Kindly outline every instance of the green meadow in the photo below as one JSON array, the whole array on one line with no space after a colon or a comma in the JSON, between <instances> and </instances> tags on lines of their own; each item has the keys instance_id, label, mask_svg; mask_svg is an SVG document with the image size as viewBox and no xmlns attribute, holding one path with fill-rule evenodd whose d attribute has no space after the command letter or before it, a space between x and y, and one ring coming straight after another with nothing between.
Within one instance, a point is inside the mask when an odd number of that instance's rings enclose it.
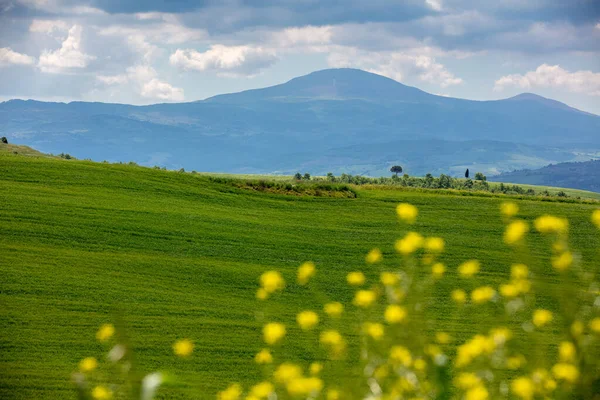
<instances>
[{"instance_id":1,"label":"green meadow","mask_svg":"<svg viewBox=\"0 0 600 400\"><path fill-rule=\"evenodd\" d=\"M379 269L365 266L364 255L375 246L381 248L389 269L399 264L392 245L406 230L396 219L395 207L400 201L415 204L421 213L413 228L424 235L444 237L447 249L442 258L451 272L430 291L439 324L461 341L478 329L475 320L457 320L448 293L459 285L454 269L463 261L476 258L482 262L481 282L495 286L508 278L510 264L520 260L536 266L536 278L550 291L561 283L549 265L549 241L535 233L528 235L532 253L516 254L502 243L503 224L498 207L506 197L500 197L355 186L356 198L294 196L250 190L216 181L204 175L172 172L134 166L87 162L2 152L0 156L0 399L76 399L70 377L81 359L91 355L101 360L107 349L94 338L99 325L115 321L123 325L133 345L138 368L146 372L162 371L170 375L167 385L159 390L159 398L211 398L231 382L251 383L260 378L252 360L261 345L255 293L261 272L279 269L289 283L286 291L268 305L269 318L292 321L297 312L307 308L319 310L325 300L343 301L350 310L353 291L345 282L346 273L362 269L370 280L378 279ZM588 270L596 269L600 235L589 219L597 203L517 200L525 221L546 213L570 218L570 240ZM290 324L282 353L308 359L314 355L308 336ZM306 290L293 284L296 268L309 259L319 268L313 289ZM196 346L190 359L175 358L171 345L179 338L191 338ZM556 306L552 299L539 296L537 304L554 310ZM543 340L558 341L550 335Z\"/></svg>"}]
</instances>

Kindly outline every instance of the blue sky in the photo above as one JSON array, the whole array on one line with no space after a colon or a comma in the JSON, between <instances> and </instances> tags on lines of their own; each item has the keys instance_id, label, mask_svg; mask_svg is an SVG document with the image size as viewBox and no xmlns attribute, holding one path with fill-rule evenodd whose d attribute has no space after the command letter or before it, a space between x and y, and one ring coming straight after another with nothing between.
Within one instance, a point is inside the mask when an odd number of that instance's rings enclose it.
<instances>
[{"instance_id":1,"label":"blue sky","mask_svg":"<svg viewBox=\"0 0 600 400\"><path fill-rule=\"evenodd\" d=\"M119 0L0 0L0 99L21 98L60 101L78 100L143 104L199 100L216 94L273 85L319 69L342 67L354 67L381 74L432 93L479 100L506 98L522 92L532 92L561 101L586 111L600 114L600 0L367 0L262 0L151 0L134 2Z\"/></svg>"}]
</instances>

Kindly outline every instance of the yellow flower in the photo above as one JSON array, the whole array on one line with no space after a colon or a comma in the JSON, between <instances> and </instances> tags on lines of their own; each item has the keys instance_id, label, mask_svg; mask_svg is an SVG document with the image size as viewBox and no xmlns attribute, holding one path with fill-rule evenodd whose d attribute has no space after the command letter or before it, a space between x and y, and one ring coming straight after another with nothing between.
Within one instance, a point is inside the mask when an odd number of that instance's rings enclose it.
<instances>
[{"instance_id":1,"label":"yellow flower","mask_svg":"<svg viewBox=\"0 0 600 400\"><path fill-rule=\"evenodd\" d=\"M445 240L439 237L430 237L425 240L425 246L424 244L425 249L432 253L439 253L443 252L445 247Z\"/></svg>"},{"instance_id":2,"label":"yellow flower","mask_svg":"<svg viewBox=\"0 0 600 400\"><path fill-rule=\"evenodd\" d=\"M517 355L519 356L514 356L506 358L506 365L508 369L515 370L519 368L526 363L526 359L521 355Z\"/></svg>"},{"instance_id":3,"label":"yellow flower","mask_svg":"<svg viewBox=\"0 0 600 400\"><path fill-rule=\"evenodd\" d=\"M93 357L87 357L80 361L79 366L79 370L83 373L91 372L92 371L97 368L98 362L97 364L97 360Z\"/></svg>"},{"instance_id":4,"label":"yellow flower","mask_svg":"<svg viewBox=\"0 0 600 400\"><path fill-rule=\"evenodd\" d=\"M432 273L433 277L437 279L441 278L444 274L446 270L446 266L442 263L440 263L438 262L432 266Z\"/></svg>"},{"instance_id":5,"label":"yellow flower","mask_svg":"<svg viewBox=\"0 0 600 400\"><path fill-rule=\"evenodd\" d=\"M303 311L297 315L297 322L301 329L307 331L305 330L310 330L317 325L319 321L319 317L315 312L311 311Z\"/></svg>"},{"instance_id":6,"label":"yellow flower","mask_svg":"<svg viewBox=\"0 0 600 400\"><path fill-rule=\"evenodd\" d=\"M96 339L102 342L103 342L107 340L113 336L115 332L115 327L111 324L103 324L99 329L96 334Z\"/></svg>"},{"instance_id":7,"label":"yellow flower","mask_svg":"<svg viewBox=\"0 0 600 400\"><path fill-rule=\"evenodd\" d=\"M464 277L471 277L478 273L480 269L480 262L476 260L470 260L463 263L458 267L458 271L461 276Z\"/></svg>"},{"instance_id":8,"label":"yellow flower","mask_svg":"<svg viewBox=\"0 0 600 400\"><path fill-rule=\"evenodd\" d=\"M284 325L280 323L271 322L264 325L263 330L263 337L266 344L272 345L278 343L284 337L286 333L286 329Z\"/></svg>"},{"instance_id":9,"label":"yellow flower","mask_svg":"<svg viewBox=\"0 0 600 400\"><path fill-rule=\"evenodd\" d=\"M405 320L407 315L406 309L401 306L397 305L388 305L385 311L384 315L385 319L388 323L393 324L399 323Z\"/></svg>"},{"instance_id":10,"label":"yellow flower","mask_svg":"<svg viewBox=\"0 0 600 400\"><path fill-rule=\"evenodd\" d=\"M366 263L371 264L377 263L381 261L382 259L382 254L380 250L376 248L374 249L373 249L366 255L365 259Z\"/></svg>"},{"instance_id":11,"label":"yellow flower","mask_svg":"<svg viewBox=\"0 0 600 400\"><path fill-rule=\"evenodd\" d=\"M338 302L331 302L324 305L324 312L329 316L333 318L339 318L343 312L344 308L343 304L342 304Z\"/></svg>"},{"instance_id":12,"label":"yellow flower","mask_svg":"<svg viewBox=\"0 0 600 400\"><path fill-rule=\"evenodd\" d=\"M561 362L571 362L571 363L575 362L576 354L576 349L573 343L568 341L564 341L560 343L559 350L559 357Z\"/></svg>"},{"instance_id":13,"label":"yellow flower","mask_svg":"<svg viewBox=\"0 0 600 400\"><path fill-rule=\"evenodd\" d=\"M518 280L513 283L516 287L520 294L521 293L528 293L531 287L531 283L527 280Z\"/></svg>"},{"instance_id":14,"label":"yellow flower","mask_svg":"<svg viewBox=\"0 0 600 400\"><path fill-rule=\"evenodd\" d=\"M476 374L469 372L463 372L458 375L454 380L454 385L462 390L466 390L481 384L481 380Z\"/></svg>"},{"instance_id":15,"label":"yellow flower","mask_svg":"<svg viewBox=\"0 0 600 400\"><path fill-rule=\"evenodd\" d=\"M410 204L406 203L401 203L396 207L396 211L399 218L403 221L410 224L414 223L418 215L418 209L414 206Z\"/></svg>"},{"instance_id":16,"label":"yellow flower","mask_svg":"<svg viewBox=\"0 0 600 400\"><path fill-rule=\"evenodd\" d=\"M322 380L316 377L300 377L290 381L287 385L287 390L290 395L294 397L301 396L307 396L313 393L317 393L321 391L323 387L323 384Z\"/></svg>"},{"instance_id":17,"label":"yellow flower","mask_svg":"<svg viewBox=\"0 0 600 400\"><path fill-rule=\"evenodd\" d=\"M404 255L408 255L413 253L421 247L423 243L423 237L419 234L415 232L410 232L405 235L405 237L396 241L395 246L396 251Z\"/></svg>"},{"instance_id":18,"label":"yellow flower","mask_svg":"<svg viewBox=\"0 0 600 400\"><path fill-rule=\"evenodd\" d=\"M582 334L584 330L584 325L582 321L577 320L572 323L571 328L571 333L575 338L579 338ZM600 318L598 319L599 325L599 332L600 330Z\"/></svg>"},{"instance_id":19,"label":"yellow flower","mask_svg":"<svg viewBox=\"0 0 600 400\"><path fill-rule=\"evenodd\" d=\"M567 251L565 252L564 252L558 256L552 258L551 263L552 261L552 266L557 270L562 272L566 270L572 265L573 261L573 256L571 252Z\"/></svg>"},{"instance_id":20,"label":"yellow flower","mask_svg":"<svg viewBox=\"0 0 600 400\"><path fill-rule=\"evenodd\" d=\"M535 387L533 382L530 378L526 377L519 377L512 381L511 385L511 389L514 394L522 399L529 400L534 397Z\"/></svg>"},{"instance_id":21,"label":"yellow flower","mask_svg":"<svg viewBox=\"0 0 600 400\"><path fill-rule=\"evenodd\" d=\"M533 324L537 327L541 327L546 325L550 323L553 319L553 315L550 311L543 309L538 309L534 311L533 318Z\"/></svg>"},{"instance_id":22,"label":"yellow flower","mask_svg":"<svg viewBox=\"0 0 600 400\"><path fill-rule=\"evenodd\" d=\"M256 354L255 358L255 362L258 364L268 364L272 363L273 359L271 352L267 349L263 349L258 353Z\"/></svg>"},{"instance_id":23,"label":"yellow flower","mask_svg":"<svg viewBox=\"0 0 600 400\"><path fill-rule=\"evenodd\" d=\"M508 340L513 337L512 336L512 332L508 328L504 327L497 327L499 328L494 328L490 330L490 335L496 345L502 345Z\"/></svg>"},{"instance_id":24,"label":"yellow flower","mask_svg":"<svg viewBox=\"0 0 600 400\"><path fill-rule=\"evenodd\" d=\"M346 348L346 344L344 339L338 331L332 330L323 331L320 335L320 343L324 346L329 350L330 354L333 358L337 358L343 354Z\"/></svg>"},{"instance_id":25,"label":"yellow flower","mask_svg":"<svg viewBox=\"0 0 600 400\"><path fill-rule=\"evenodd\" d=\"M327 394L326 399L329 400L341 400L341 394L338 390L334 389L331 389L327 391Z\"/></svg>"},{"instance_id":26,"label":"yellow flower","mask_svg":"<svg viewBox=\"0 0 600 400\"><path fill-rule=\"evenodd\" d=\"M178 356L182 357L186 357L190 355L192 353L194 346L192 342L188 339L183 339L176 341L173 346L174 353Z\"/></svg>"},{"instance_id":27,"label":"yellow flower","mask_svg":"<svg viewBox=\"0 0 600 400\"><path fill-rule=\"evenodd\" d=\"M359 286L364 284L366 279L364 274L361 272L349 272L347 276L347 283L353 286Z\"/></svg>"},{"instance_id":28,"label":"yellow flower","mask_svg":"<svg viewBox=\"0 0 600 400\"><path fill-rule=\"evenodd\" d=\"M399 281L400 280L398 275L394 273L390 272L382 272L380 276L380 279L383 285L388 286L392 286L396 285Z\"/></svg>"},{"instance_id":29,"label":"yellow flower","mask_svg":"<svg viewBox=\"0 0 600 400\"><path fill-rule=\"evenodd\" d=\"M457 350L457 356L455 361L457 367L462 367L469 364L472 360L485 353L486 354L492 353L496 346L494 339L481 335L475 335L472 339L462 345L459 346Z\"/></svg>"},{"instance_id":30,"label":"yellow flower","mask_svg":"<svg viewBox=\"0 0 600 400\"><path fill-rule=\"evenodd\" d=\"M311 363L309 367L309 371L311 375L317 375L322 371L323 367L324 366L320 363L316 362L312 363Z\"/></svg>"},{"instance_id":31,"label":"yellow flower","mask_svg":"<svg viewBox=\"0 0 600 400\"><path fill-rule=\"evenodd\" d=\"M285 282L281 274L277 271L267 271L262 274L260 278L260 282L263 289L269 293L272 293L276 291L281 290L285 287Z\"/></svg>"},{"instance_id":32,"label":"yellow flower","mask_svg":"<svg viewBox=\"0 0 600 400\"><path fill-rule=\"evenodd\" d=\"M406 367L410 367L412 363L412 358L411 354L409 350L402 346L397 345L390 348L390 359L393 363L397 363L401 364Z\"/></svg>"},{"instance_id":33,"label":"yellow flower","mask_svg":"<svg viewBox=\"0 0 600 400\"><path fill-rule=\"evenodd\" d=\"M268 297L268 293L265 289L261 288L259 288L256 293L256 298L260 300L266 300Z\"/></svg>"},{"instance_id":34,"label":"yellow flower","mask_svg":"<svg viewBox=\"0 0 600 400\"><path fill-rule=\"evenodd\" d=\"M300 285L304 285L307 284L310 279L314 276L316 272L316 268L314 263L310 262L304 262L298 269L297 276L297 280Z\"/></svg>"},{"instance_id":35,"label":"yellow flower","mask_svg":"<svg viewBox=\"0 0 600 400\"><path fill-rule=\"evenodd\" d=\"M358 307L365 308L372 306L376 299L376 293L370 290L360 290L356 292L353 302L354 305Z\"/></svg>"},{"instance_id":36,"label":"yellow flower","mask_svg":"<svg viewBox=\"0 0 600 400\"><path fill-rule=\"evenodd\" d=\"M107 400L112 398L112 393L109 389L104 386L96 386L92 391L92 398L96 400Z\"/></svg>"},{"instance_id":37,"label":"yellow flower","mask_svg":"<svg viewBox=\"0 0 600 400\"><path fill-rule=\"evenodd\" d=\"M594 225L600 229L600 209L596 209L592 214L592 216L591 218Z\"/></svg>"},{"instance_id":38,"label":"yellow flower","mask_svg":"<svg viewBox=\"0 0 600 400\"><path fill-rule=\"evenodd\" d=\"M521 220L517 220L510 223L507 227L504 234L504 242L509 245L511 245L521 241L524 236L529 230L529 225L525 222Z\"/></svg>"},{"instance_id":39,"label":"yellow flower","mask_svg":"<svg viewBox=\"0 0 600 400\"><path fill-rule=\"evenodd\" d=\"M484 386L479 385L472 388L467 391L464 398L466 400L486 400L489 398L489 394L487 390Z\"/></svg>"},{"instance_id":40,"label":"yellow flower","mask_svg":"<svg viewBox=\"0 0 600 400\"><path fill-rule=\"evenodd\" d=\"M484 303L491 300L495 296L496 292L492 287L488 286L483 286L473 290L471 294L471 299L475 304L479 304Z\"/></svg>"},{"instance_id":41,"label":"yellow flower","mask_svg":"<svg viewBox=\"0 0 600 400\"><path fill-rule=\"evenodd\" d=\"M552 367L552 372L555 378L557 379L566 381L570 383L574 383L578 380L579 376L579 371L576 366L571 364L565 363L558 363Z\"/></svg>"},{"instance_id":42,"label":"yellow flower","mask_svg":"<svg viewBox=\"0 0 600 400\"><path fill-rule=\"evenodd\" d=\"M464 304L466 301L466 293L464 290L460 289L456 289L452 291L451 296L454 301L459 304Z\"/></svg>"},{"instance_id":43,"label":"yellow flower","mask_svg":"<svg viewBox=\"0 0 600 400\"><path fill-rule=\"evenodd\" d=\"M385 332L383 325L378 323L365 323L364 327L366 332L369 336L375 340L379 340L384 336Z\"/></svg>"},{"instance_id":44,"label":"yellow flower","mask_svg":"<svg viewBox=\"0 0 600 400\"><path fill-rule=\"evenodd\" d=\"M437 342L441 344L446 344L450 343L452 339L450 335L448 333L444 332L437 332L435 336Z\"/></svg>"},{"instance_id":45,"label":"yellow flower","mask_svg":"<svg viewBox=\"0 0 600 400\"><path fill-rule=\"evenodd\" d=\"M422 371L426 369L427 365L426 361L421 358L419 358L414 361L414 368L419 371Z\"/></svg>"},{"instance_id":46,"label":"yellow flower","mask_svg":"<svg viewBox=\"0 0 600 400\"><path fill-rule=\"evenodd\" d=\"M499 288L502 296L508 298L512 298L516 297L519 293L519 291L518 287L512 284L501 284Z\"/></svg>"},{"instance_id":47,"label":"yellow flower","mask_svg":"<svg viewBox=\"0 0 600 400\"><path fill-rule=\"evenodd\" d=\"M512 202L503 202L500 206L500 210L503 215L507 217L512 217L518 213L519 209L516 203Z\"/></svg>"},{"instance_id":48,"label":"yellow flower","mask_svg":"<svg viewBox=\"0 0 600 400\"><path fill-rule=\"evenodd\" d=\"M263 399L268 397L274 390L274 385L269 382L262 382L253 386L250 391L250 395L255 397L259 399Z\"/></svg>"},{"instance_id":49,"label":"yellow flower","mask_svg":"<svg viewBox=\"0 0 600 400\"><path fill-rule=\"evenodd\" d=\"M297 365L289 362L285 362L278 366L273 375L276 382L284 384L289 382L297 378L302 376L302 369Z\"/></svg>"},{"instance_id":50,"label":"yellow flower","mask_svg":"<svg viewBox=\"0 0 600 400\"><path fill-rule=\"evenodd\" d=\"M541 233L566 233L568 230L568 220L549 215L544 215L537 218L534 223L536 230Z\"/></svg>"},{"instance_id":51,"label":"yellow flower","mask_svg":"<svg viewBox=\"0 0 600 400\"><path fill-rule=\"evenodd\" d=\"M522 264L515 264L511 266L511 278L517 280L522 279L526 279L528 276L528 269L526 265Z\"/></svg>"},{"instance_id":52,"label":"yellow flower","mask_svg":"<svg viewBox=\"0 0 600 400\"><path fill-rule=\"evenodd\" d=\"M219 392L217 396L217 400L239 400L242 394L241 386L237 384L233 384L223 391Z\"/></svg>"},{"instance_id":53,"label":"yellow flower","mask_svg":"<svg viewBox=\"0 0 600 400\"><path fill-rule=\"evenodd\" d=\"M589 326L591 331L597 334L600 334L600 317L596 317L590 321Z\"/></svg>"}]
</instances>

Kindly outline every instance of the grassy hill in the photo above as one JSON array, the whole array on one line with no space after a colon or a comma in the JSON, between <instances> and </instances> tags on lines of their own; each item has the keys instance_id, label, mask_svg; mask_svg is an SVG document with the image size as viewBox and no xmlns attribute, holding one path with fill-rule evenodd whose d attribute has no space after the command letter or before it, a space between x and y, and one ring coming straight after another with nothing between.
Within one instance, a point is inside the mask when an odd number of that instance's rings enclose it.
<instances>
[{"instance_id":1,"label":"grassy hill","mask_svg":"<svg viewBox=\"0 0 600 400\"><path fill-rule=\"evenodd\" d=\"M362 268L370 279L377 279L378 272L364 266L364 256L372 247L380 247L386 259L394 259L393 241L403 234L393 211L398 202L411 202L421 211L415 228L424 234L444 236L448 248L442 259L453 269L463 260L476 258L482 261L482 281L495 285L508 277L508 267L516 258L500 241L504 227L498 211L502 198L465 196L449 193L356 187L357 198L290 196L244 189L196 175L129 166L21 155L8 151L0 152L0 271L0 399L75 399L70 374L84 356L102 357L103 347L93 339L98 325L122 318L134 345L138 364L146 371L164 370L173 376L169 385L160 392L161 398L211 398L231 381L246 383L259 378L253 367L253 356L260 347L260 325L255 320L255 291L259 274L268 269L279 269L291 282L299 263L312 259L319 269L317 293L307 293L292 284L269 311L274 316L291 319L303 308L319 309L325 298L349 303L353 292L345 283L346 273ZM520 199L523 218L528 220L547 212L571 219L571 241L586 261L598 256L600 237L588 219L596 204L546 202ZM458 324L447 294L456 286L452 273L431 292L442 325L461 342L476 327L475 322ZM291 326L283 353L311 357L307 336ZM189 337L197 343L195 353L188 361L173 357L171 344L180 337ZM548 245L541 236L532 233L530 240L537 250L527 257L530 264L547 262ZM553 289L561 283L548 267L538 271L539 282ZM539 296L537 304L554 310L556 304ZM598 268L585 263L584 268Z\"/></svg>"}]
</instances>

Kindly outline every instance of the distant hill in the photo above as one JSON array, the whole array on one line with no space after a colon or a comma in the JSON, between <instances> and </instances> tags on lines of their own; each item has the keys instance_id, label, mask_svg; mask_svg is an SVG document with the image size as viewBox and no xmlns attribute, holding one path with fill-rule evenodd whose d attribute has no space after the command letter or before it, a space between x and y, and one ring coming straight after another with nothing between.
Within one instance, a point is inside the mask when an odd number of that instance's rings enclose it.
<instances>
[{"instance_id":1,"label":"distant hill","mask_svg":"<svg viewBox=\"0 0 600 400\"><path fill-rule=\"evenodd\" d=\"M492 178L493 181L550 186L579 189L600 192L600 160L593 160L585 162L571 162L549 165L539 169L531 170L520 170L501 174Z\"/></svg>"},{"instance_id":2,"label":"distant hill","mask_svg":"<svg viewBox=\"0 0 600 400\"><path fill-rule=\"evenodd\" d=\"M386 174L392 164L401 164L409 174L420 175L430 172L460 175L465 167L490 174L525 168L536 168L552 163L589 159L600 150L600 117L574 109L562 103L532 94L525 94L499 101L475 101L436 96L385 77L355 69L330 69L312 73L272 87L217 96L197 102L143 106L81 102L63 103L12 100L0 104L0 135L50 153L70 153L82 158L115 161L135 161L141 164L211 171L242 173L291 173L299 171L317 174L349 172L376 176Z\"/></svg>"}]
</instances>

